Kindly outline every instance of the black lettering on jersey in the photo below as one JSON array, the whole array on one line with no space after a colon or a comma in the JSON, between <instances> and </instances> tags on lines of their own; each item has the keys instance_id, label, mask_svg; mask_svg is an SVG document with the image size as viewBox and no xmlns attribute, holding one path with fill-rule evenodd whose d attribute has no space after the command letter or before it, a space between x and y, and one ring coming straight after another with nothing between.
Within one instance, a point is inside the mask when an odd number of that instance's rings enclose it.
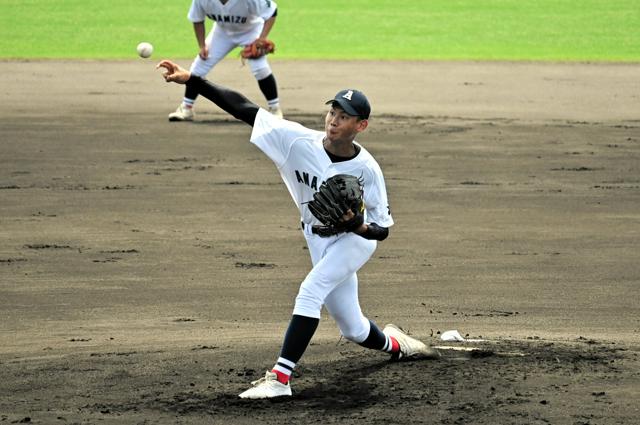
<instances>
[{"instance_id":1,"label":"black lettering on jersey","mask_svg":"<svg viewBox=\"0 0 640 425\"><path fill-rule=\"evenodd\" d=\"M317 191L318 189L318 177L314 176L310 179L309 173L305 172L302 172L302 174L297 170L295 170L295 172L298 183L304 184Z\"/></svg>"},{"instance_id":2,"label":"black lettering on jersey","mask_svg":"<svg viewBox=\"0 0 640 425\"><path fill-rule=\"evenodd\" d=\"M207 17L216 22L232 23L241 24L245 24L247 21L247 17L243 16L220 15L208 14Z\"/></svg>"}]
</instances>

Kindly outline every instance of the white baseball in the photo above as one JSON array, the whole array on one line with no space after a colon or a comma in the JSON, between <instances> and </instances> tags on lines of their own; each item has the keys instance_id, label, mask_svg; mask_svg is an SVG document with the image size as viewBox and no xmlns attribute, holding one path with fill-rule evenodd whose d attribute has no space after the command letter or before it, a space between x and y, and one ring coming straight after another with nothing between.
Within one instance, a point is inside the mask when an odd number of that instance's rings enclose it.
<instances>
[{"instance_id":1,"label":"white baseball","mask_svg":"<svg viewBox=\"0 0 640 425\"><path fill-rule=\"evenodd\" d=\"M151 56L153 52L153 45L147 42L140 42L137 47L137 51L140 57L145 58L147 58Z\"/></svg>"}]
</instances>

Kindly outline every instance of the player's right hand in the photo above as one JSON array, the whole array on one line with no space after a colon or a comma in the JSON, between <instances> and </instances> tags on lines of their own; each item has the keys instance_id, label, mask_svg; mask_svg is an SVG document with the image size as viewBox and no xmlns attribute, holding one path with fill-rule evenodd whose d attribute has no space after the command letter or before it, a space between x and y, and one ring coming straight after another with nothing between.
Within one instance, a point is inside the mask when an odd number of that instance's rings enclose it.
<instances>
[{"instance_id":1,"label":"player's right hand","mask_svg":"<svg viewBox=\"0 0 640 425\"><path fill-rule=\"evenodd\" d=\"M199 57L203 60L205 60L208 58L209 54L209 50L207 45L205 45L200 49L199 53Z\"/></svg>"},{"instance_id":2,"label":"player's right hand","mask_svg":"<svg viewBox=\"0 0 640 425\"><path fill-rule=\"evenodd\" d=\"M189 71L181 67L177 64L169 60L164 59L156 65L156 69L164 68L163 77L166 82L175 82L180 84L184 84L188 81L191 76Z\"/></svg>"}]
</instances>

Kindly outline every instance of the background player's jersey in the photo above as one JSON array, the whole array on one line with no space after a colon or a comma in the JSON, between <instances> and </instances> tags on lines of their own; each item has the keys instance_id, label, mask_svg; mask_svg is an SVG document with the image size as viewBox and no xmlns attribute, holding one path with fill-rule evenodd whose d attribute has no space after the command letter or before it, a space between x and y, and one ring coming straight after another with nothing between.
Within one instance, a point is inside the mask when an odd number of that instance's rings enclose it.
<instances>
[{"instance_id":1,"label":"background player's jersey","mask_svg":"<svg viewBox=\"0 0 640 425\"><path fill-rule=\"evenodd\" d=\"M206 17L216 22L216 25L223 29L228 35L240 35L252 31L256 26L261 25L272 16L277 7L276 3L270 0L230 0L224 5L218 0L193 0L188 15L188 19L192 22L204 22Z\"/></svg>"},{"instance_id":2,"label":"background player's jersey","mask_svg":"<svg viewBox=\"0 0 640 425\"><path fill-rule=\"evenodd\" d=\"M313 195L327 178L337 174L348 174L363 178L364 184L365 220L387 228L394 224L391 216L383 174L377 162L365 148L358 144L361 150L355 158L347 161L332 163L323 146L324 132L309 129L297 123L277 118L261 108L256 117L250 141L260 148L276 165L293 199L300 211L302 221L308 224L321 224L310 212L306 203L313 199Z\"/></svg>"}]
</instances>

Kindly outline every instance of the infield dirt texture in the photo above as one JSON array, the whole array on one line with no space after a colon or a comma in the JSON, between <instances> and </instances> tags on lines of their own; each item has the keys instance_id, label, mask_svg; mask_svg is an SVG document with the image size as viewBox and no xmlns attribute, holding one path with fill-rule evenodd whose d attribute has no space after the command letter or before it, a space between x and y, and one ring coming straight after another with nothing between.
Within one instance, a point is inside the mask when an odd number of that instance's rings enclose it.
<instances>
[{"instance_id":1,"label":"infield dirt texture","mask_svg":"<svg viewBox=\"0 0 640 425\"><path fill-rule=\"evenodd\" d=\"M341 340L334 323L326 315L293 380L294 397L280 402L239 400L236 396L274 364L298 286L310 267L297 212L273 164L247 140L251 129L199 98L196 123L169 123L166 118L182 98L182 87L163 83L151 60L123 62L0 62L0 237L0 423L77 424L310 424L638 424L640 391L640 96L639 65L274 61L286 117L322 129L324 101L346 86L356 86L369 95L374 117L360 140L376 157L384 170L396 226L359 275L363 311L380 325L391 321L431 344L482 349L473 355L446 349L441 360L389 363L386 356ZM230 58L219 65L210 77L260 102L262 98L249 71ZM481 343L441 343L439 334L452 328Z\"/></svg>"}]
</instances>

